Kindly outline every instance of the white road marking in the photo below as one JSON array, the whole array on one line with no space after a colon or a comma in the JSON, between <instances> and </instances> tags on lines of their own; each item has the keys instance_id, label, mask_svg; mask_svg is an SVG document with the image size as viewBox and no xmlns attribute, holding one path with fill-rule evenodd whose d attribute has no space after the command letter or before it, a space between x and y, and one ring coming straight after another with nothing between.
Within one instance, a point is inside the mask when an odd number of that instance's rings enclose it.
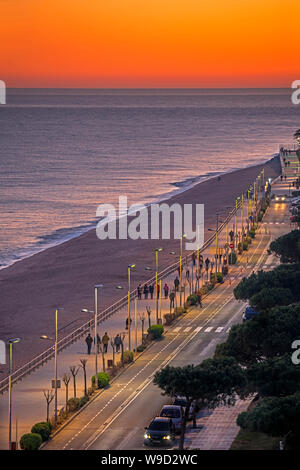
<instances>
[{"instance_id":1,"label":"white road marking","mask_svg":"<svg viewBox=\"0 0 300 470\"><path fill-rule=\"evenodd\" d=\"M202 328L203 327L197 327L197 329L196 327L194 331L198 333Z\"/></svg>"},{"instance_id":2,"label":"white road marking","mask_svg":"<svg viewBox=\"0 0 300 470\"><path fill-rule=\"evenodd\" d=\"M192 328L193 327L188 327L184 329L184 332L187 332L191 330Z\"/></svg>"},{"instance_id":3,"label":"white road marking","mask_svg":"<svg viewBox=\"0 0 300 470\"><path fill-rule=\"evenodd\" d=\"M213 328L214 327L209 327L204 330L206 332L210 332Z\"/></svg>"},{"instance_id":4,"label":"white road marking","mask_svg":"<svg viewBox=\"0 0 300 470\"><path fill-rule=\"evenodd\" d=\"M225 327L218 327L215 331L216 333L217 331L217 333L222 331L224 328Z\"/></svg>"},{"instance_id":5,"label":"white road marking","mask_svg":"<svg viewBox=\"0 0 300 470\"><path fill-rule=\"evenodd\" d=\"M181 330L182 327L177 327L172 330L173 332L177 332Z\"/></svg>"}]
</instances>

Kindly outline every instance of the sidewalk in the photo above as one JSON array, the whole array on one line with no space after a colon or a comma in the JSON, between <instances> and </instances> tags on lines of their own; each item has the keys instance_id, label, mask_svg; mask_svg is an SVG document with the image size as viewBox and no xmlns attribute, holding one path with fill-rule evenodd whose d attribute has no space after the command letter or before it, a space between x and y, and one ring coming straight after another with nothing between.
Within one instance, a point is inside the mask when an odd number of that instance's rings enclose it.
<instances>
[{"instance_id":1,"label":"sidewalk","mask_svg":"<svg viewBox=\"0 0 300 470\"><path fill-rule=\"evenodd\" d=\"M246 400L237 400L235 406L229 407L220 407L212 411L206 410L201 411L198 415L197 422L197 428L193 429L189 426L186 433L185 444L185 449L214 450L229 450L240 428L236 423L236 419L239 413L246 411L253 398Z\"/></svg>"}]
</instances>

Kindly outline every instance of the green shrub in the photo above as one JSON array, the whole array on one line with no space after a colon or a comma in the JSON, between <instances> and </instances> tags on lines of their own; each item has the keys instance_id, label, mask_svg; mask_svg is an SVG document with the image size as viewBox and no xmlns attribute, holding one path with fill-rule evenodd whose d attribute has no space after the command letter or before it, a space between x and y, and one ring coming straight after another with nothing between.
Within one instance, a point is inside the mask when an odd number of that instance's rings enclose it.
<instances>
[{"instance_id":1,"label":"green shrub","mask_svg":"<svg viewBox=\"0 0 300 470\"><path fill-rule=\"evenodd\" d=\"M237 248L238 248L238 252L241 254L243 250L243 247L242 242L239 242Z\"/></svg>"},{"instance_id":2,"label":"green shrub","mask_svg":"<svg viewBox=\"0 0 300 470\"><path fill-rule=\"evenodd\" d=\"M197 304L197 296L194 294L188 296L186 302L188 306L192 306Z\"/></svg>"},{"instance_id":3,"label":"green shrub","mask_svg":"<svg viewBox=\"0 0 300 470\"><path fill-rule=\"evenodd\" d=\"M79 406L80 408L84 406L89 400L88 396L84 396L80 398L80 404Z\"/></svg>"},{"instance_id":4,"label":"green shrub","mask_svg":"<svg viewBox=\"0 0 300 470\"><path fill-rule=\"evenodd\" d=\"M147 330L150 335L151 335L153 339L157 339L161 337L164 331L164 327L161 325L153 325Z\"/></svg>"},{"instance_id":5,"label":"green shrub","mask_svg":"<svg viewBox=\"0 0 300 470\"><path fill-rule=\"evenodd\" d=\"M219 283L223 283L224 281L224 277L222 273L221 272L217 272L217 282Z\"/></svg>"},{"instance_id":6,"label":"green shrub","mask_svg":"<svg viewBox=\"0 0 300 470\"><path fill-rule=\"evenodd\" d=\"M247 241L243 241L243 250L246 251L248 250L248 242Z\"/></svg>"},{"instance_id":7,"label":"green shrub","mask_svg":"<svg viewBox=\"0 0 300 470\"><path fill-rule=\"evenodd\" d=\"M255 237L255 230L254 229L250 229L249 231L249 235L253 240Z\"/></svg>"},{"instance_id":8,"label":"green shrub","mask_svg":"<svg viewBox=\"0 0 300 470\"><path fill-rule=\"evenodd\" d=\"M229 264L232 265L236 264L237 260L237 256L235 252L231 252L229 255Z\"/></svg>"},{"instance_id":9,"label":"green shrub","mask_svg":"<svg viewBox=\"0 0 300 470\"><path fill-rule=\"evenodd\" d=\"M70 398L67 403L67 407L69 411L75 411L79 409L80 407L80 398L74 397L72 398Z\"/></svg>"},{"instance_id":10,"label":"green shrub","mask_svg":"<svg viewBox=\"0 0 300 470\"><path fill-rule=\"evenodd\" d=\"M123 362L126 364L133 362L133 352L128 350L125 350L123 354Z\"/></svg>"},{"instance_id":11,"label":"green shrub","mask_svg":"<svg viewBox=\"0 0 300 470\"><path fill-rule=\"evenodd\" d=\"M103 388L107 386L109 384L110 378L108 374L103 372L98 372L98 388ZM93 375L91 381L92 379L92 385L95 385L95 375Z\"/></svg>"},{"instance_id":12,"label":"green shrub","mask_svg":"<svg viewBox=\"0 0 300 470\"><path fill-rule=\"evenodd\" d=\"M208 283L207 285L208 291L210 291L214 289L215 285L215 283Z\"/></svg>"},{"instance_id":13,"label":"green shrub","mask_svg":"<svg viewBox=\"0 0 300 470\"><path fill-rule=\"evenodd\" d=\"M251 236L247 236L246 240L249 246L252 242L252 240Z\"/></svg>"},{"instance_id":14,"label":"green shrub","mask_svg":"<svg viewBox=\"0 0 300 470\"><path fill-rule=\"evenodd\" d=\"M87 391L88 396L91 396L93 393L94 392L93 387L89 387Z\"/></svg>"},{"instance_id":15,"label":"green shrub","mask_svg":"<svg viewBox=\"0 0 300 470\"><path fill-rule=\"evenodd\" d=\"M175 307L174 309L174 313L176 317L177 317L184 314L185 312L186 314L186 308L184 307Z\"/></svg>"},{"instance_id":16,"label":"green shrub","mask_svg":"<svg viewBox=\"0 0 300 470\"><path fill-rule=\"evenodd\" d=\"M137 348L137 352L141 352L145 350L146 347L143 345L139 345Z\"/></svg>"},{"instance_id":17,"label":"green shrub","mask_svg":"<svg viewBox=\"0 0 300 470\"><path fill-rule=\"evenodd\" d=\"M201 290L199 290L201 295L203 295L207 294L209 289L208 290L208 286L209 285L205 284L199 289Z\"/></svg>"},{"instance_id":18,"label":"green shrub","mask_svg":"<svg viewBox=\"0 0 300 470\"><path fill-rule=\"evenodd\" d=\"M176 315L173 313L167 313L169 314L165 314L164 317L166 325L170 325L176 318Z\"/></svg>"},{"instance_id":19,"label":"green shrub","mask_svg":"<svg viewBox=\"0 0 300 470\"><path fill-rule=\"evenodd\" d=\"M41 437L43 442L48 440L51 433L52 427L52 425L48 422L39 422L32 426L31 431L31 433L35 434L39 434Z\"/></svg>"},{"instance_id":20,"label":"green shrub","mask_svg":"<svg viewBox=\"0 0 300 470\"><path fill-rule=\"evenodd\" d=\"M20 445L21 449L26 450L38 450L40 446L42 443L42 438L40 434L36 433L27 433L22 436L20 440Z\"/></svg>"}]
</instances>

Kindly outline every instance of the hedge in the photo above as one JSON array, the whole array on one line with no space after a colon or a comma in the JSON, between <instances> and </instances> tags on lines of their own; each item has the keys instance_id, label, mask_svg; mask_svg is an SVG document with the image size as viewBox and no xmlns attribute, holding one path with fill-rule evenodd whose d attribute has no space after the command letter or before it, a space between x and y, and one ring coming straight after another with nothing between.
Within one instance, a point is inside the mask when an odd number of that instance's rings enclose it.
<instances>
[{"instance_id":1,"label":"hedge","mask_svg":"<svg viewBox=\"0 0 300 470\"><path fill-rule=\"evenodd\" d=\"M103 372L98 372L98 388L103 388L105 387L109 384L110 378L108 374ZM95 375L93 375L91 380L93 385L95 384Z\"/></svg>"},{"instance_id":2,"label":"hedge","mask_svg":"<svg viewBox=\"0 0 300 470\"><path fill-rule=\"evenodd\" d=\"M133 352L128 350L125 350L123 354L123 361L125 364L133 362Z\"/></svg>"},{"instance_id":3,"label":"hedge","mask_svg":"<svg viewBox=\"0 0 300 470\"><path fill-rule=\"evenodd\" d=\"M31 431L31 433L35 434L39 434L41 437L43 442L48 440L51 433L52 427L51 423L49 422L39 422L32 426Z\"/></svg>"},{"instance_id":4,"label":"hedge","mask_svg":"<svg viewBox=\"0 0 300 470\"><path fill-rule=\"evenodd\" d=\"M27 433L22 436L20 440L20 445L21 449L26 450L38 450L42 443L42 438L40 434L34 433Z\"/></svg>"},{"instance_id":5,"label":"hedge","mask_svg":"<svg viewBox=\"0 0 300 470\"><path fill-rule=\"evenodd\" d=\"M186 301L187 305L191 306L196 305L197 305L198 302L196 294L192 294L188 296Z\"/></svg>"},{"instance_id":6,"label":"hedge","mask_svg":"<svg viewBox=\"0 0 300 470\"><path fill-rule=\"evenodd\" d=\"M72 398L70 398L67 403L67 409L72 412L78 410L80 407L80 398L74 397Z\"/></svg>"},{"instance_id":7,"label":"hedge","mask_svg":"<svg viewBox=\"0 0 300 470\"><path fill-rule=\"evenodd\" d=\"M150 335L151 335L153 339L157 339L161 337L164 331L164 327L161 325L153 325L147 330Z\"/></svg>"}]
</instances>

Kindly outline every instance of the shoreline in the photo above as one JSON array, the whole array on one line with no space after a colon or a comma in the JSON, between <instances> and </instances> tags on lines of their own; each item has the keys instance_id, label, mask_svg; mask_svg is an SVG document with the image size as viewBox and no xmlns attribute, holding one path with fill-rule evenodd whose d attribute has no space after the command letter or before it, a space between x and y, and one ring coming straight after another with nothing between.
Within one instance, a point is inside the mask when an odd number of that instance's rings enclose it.
<instances>
[{"instance_id":1,"label":"shoreline","mask_svg":"<svg viewBox=\"0 0 300 470\"><path fill-rule=\"evenodd\" d=\"M140 282L146 281L151 276L144 266L150 266L153 274L155 267L154 251L158 244L165 249L160 257L160 270L174 262L175 258L170 254L170 250L174 250L178 256L179 240L111 240L99 241L93 228L77 237L23 259L0 271L1 305L0 309L1 315L0 338L6 341L11 337L20 337L22 341L22 348L16 348L14 368L18 368L33 357L47 349L47 345L39 339L41 334L54 335L54 310L59 306L65 308L59 319L59 329L78 319L83 323L88 319L81 312L82 308L93 309L93 285L103 282L99 312L123 296L127 288L127 266L132 263L137 264L132 276L132 290ZM233 206L236 197L248 188L262 168L265 168L265 176L274 178L280 174L280 163L278 158L274 157L264 164L256 165L224 174L219 182L213 177L171 197L172 203L187 204L203 203L205 207L205 239L210 233L206 228L215 226L216 213L224 211L227 206ZM123 292L116 289L117 284L124 287Z\"/></svg>"},{"instance_id":2,"label":"shoreline","mask_svg":"<svg viewBox=\"0 0 300 470\"><path fill-rule=\"evenodd\" d=\"M20 255L14 255L18 258L5 264L0 264L0 272L20 262L37 254L70 241L78 238L96 228L98 220L79 226L67 227L59 228L51 233L40 235L36 241L32 242L32 246L28 245L22 249L26 252L28 249L28 254ZM155 196L151 202L146 200L141 203L148 207L152 205L152 204L164 202L195 187L196 186L219 176L227 175L232 173L268 163L274 159L278 158L279 154L274 154L272 157L264 159L259 163L255 163L244 167L236 168L226 171L219 171L208 173L208 174L191 177L178 181L170 182L169 185L175 188L167 192ZM59 232L66 232L67 235L59 237ZM48 238L50 241L42 242ZM16 253L22 248L17 248Z\"/></svg>"}]
</instances>

